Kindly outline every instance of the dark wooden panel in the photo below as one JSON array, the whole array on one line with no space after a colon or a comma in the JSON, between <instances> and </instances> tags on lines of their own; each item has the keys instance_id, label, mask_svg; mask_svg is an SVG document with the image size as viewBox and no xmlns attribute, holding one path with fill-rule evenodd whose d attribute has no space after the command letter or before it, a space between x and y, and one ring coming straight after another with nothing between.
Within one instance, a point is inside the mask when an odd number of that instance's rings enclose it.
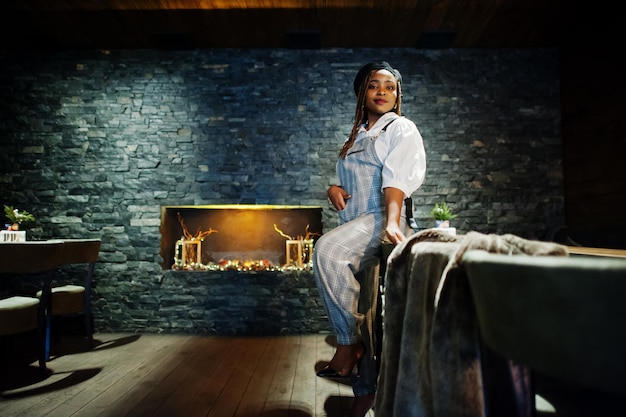
<instances>
[{"instance_id":1,"label":"dark wooden panel","mask_svg":"<svg viewBox=\"0 0 626 417\"><path fill-rule=\"evenodd\" d=\"M513 0L509 1L439 0L395 0L383 2L354 0L310 1L281 0L267 1L174 1L142 0L91 2L65 0L52 2L39 0L31 2L14 1L3 5L3 14L13 25L1 27L0 47L13 48L45 47L50 48L144 48L159 47L169 42L171 47L208 48L220 47L239 48L274 48L286 46L285 34L294 31L319 31L322 47L415 47L422 33L453 32L453 47L519 47L552 46L569 38L560 32L565 28L577 29L580 25L564 23L578 15L569 11L577 9L570 5L561 11L561 0Z\"/></svg>"}]
</instances>

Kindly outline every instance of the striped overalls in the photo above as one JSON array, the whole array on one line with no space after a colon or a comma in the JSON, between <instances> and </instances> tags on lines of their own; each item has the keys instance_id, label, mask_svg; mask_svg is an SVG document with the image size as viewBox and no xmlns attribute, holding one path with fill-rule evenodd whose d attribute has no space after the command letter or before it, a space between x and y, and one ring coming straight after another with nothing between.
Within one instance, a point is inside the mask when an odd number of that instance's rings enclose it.
<instances>
[{"instance_id":1,"label":"striped overalls","mask_svg":"<svg viewBox=\"0 0 626 417\"><path fill-rule=\"evenodd\" d=\"M376 386L376 367L373 356L375 339L372 335L378 291L378 266L380 249L385 236L386 220L384 196L381 190L382 182L382 163L377 154L374 144L379 135L385 133L383 128L379 134L358 139L348 152L345 159L340 159L337 164L337 172L342 188L352 197L346 201L346 208L339 212L340 225L319 238L315 245L313 266L317 285L339 344L346 345L363 341L367 349L359 367L359 377L352 382L355 395L365 395L374 391ZM405 217L403 212L401 226L406 229Z\"/></svg>"}]
</instances>

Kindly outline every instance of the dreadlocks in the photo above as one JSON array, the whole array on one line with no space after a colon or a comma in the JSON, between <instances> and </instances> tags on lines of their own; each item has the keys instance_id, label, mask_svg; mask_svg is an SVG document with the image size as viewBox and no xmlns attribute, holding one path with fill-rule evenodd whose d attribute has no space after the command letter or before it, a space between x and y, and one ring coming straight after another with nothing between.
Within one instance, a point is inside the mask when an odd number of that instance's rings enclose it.
<instances>
[{"instance_id":1,"label":"dreadlocks","mask_svg":"<svg viewBox=\"0 0 626 417\"><path fill-rule=\"evenodd\" d=\"M354 143L358 132L362 124L367 121L367 113L365 107L365 101L367 89L373 73L382 69L387 70L393 74L397 81L397 100L396 105L393 110L396 114L401 115L401 99L402 95L401 86L402 77L399 71L383 60L382 62L372 63L367 64L362 67L357 74L354 81L354 90L357 97L357 102L355 112L353 127L347 141L344 144L339 154L341 158L345 158L348 151Z\"/></svg>"}]
</instances>

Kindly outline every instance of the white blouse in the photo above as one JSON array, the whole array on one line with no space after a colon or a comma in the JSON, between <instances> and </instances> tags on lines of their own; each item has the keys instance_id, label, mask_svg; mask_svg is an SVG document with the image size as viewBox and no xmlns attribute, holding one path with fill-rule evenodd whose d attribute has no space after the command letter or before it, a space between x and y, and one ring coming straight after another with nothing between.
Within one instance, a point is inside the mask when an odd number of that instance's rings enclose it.
<instances>
[{"instance_id":1,"label":"white blouse","mask_svg":"<svg viewBox=\"0 0 626 417\"><path fill-rule=\"evenodd\" d=\"M375 139L375 149L378 157L383 164L382 175L382 189L389 187L401 189L407 198L420 187L424 181L426 170L426 159L422 136L413 121L389 111L380 118L369 131L365 130L365 125L362 126L357 135L356 141L367 139ZM385 132L380 131L393 119L393 123L387 126Z\"/></svg>"}]
</instances>

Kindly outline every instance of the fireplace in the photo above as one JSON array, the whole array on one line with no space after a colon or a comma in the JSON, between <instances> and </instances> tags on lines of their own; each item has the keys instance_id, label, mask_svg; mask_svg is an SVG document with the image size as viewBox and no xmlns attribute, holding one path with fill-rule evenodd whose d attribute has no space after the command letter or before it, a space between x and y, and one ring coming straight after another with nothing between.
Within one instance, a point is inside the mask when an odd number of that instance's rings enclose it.
<instances>
[{"instance_id":1,"label":"fireplace","mask_svg":"<svg viewBox=\"0 0 626 417\"><path fill-rule=\"evenodd\" d=\"M245 261L259 262L276 267L284 266L288 258L286 250L289 240L304 240L307 236L314 240L322 233L322 208L317 206L259 205L204 205L186 206L161 206L161 255L163 259L162 269L171 269L176 266L178 252L183 248L188 251L198 251L198 262L202 265L220 265L233 261ZM185 228L188 236L205 235L197 242L185 240ZM183 247L183 239L190 245Z\"/></svg>"}]
</instances>

